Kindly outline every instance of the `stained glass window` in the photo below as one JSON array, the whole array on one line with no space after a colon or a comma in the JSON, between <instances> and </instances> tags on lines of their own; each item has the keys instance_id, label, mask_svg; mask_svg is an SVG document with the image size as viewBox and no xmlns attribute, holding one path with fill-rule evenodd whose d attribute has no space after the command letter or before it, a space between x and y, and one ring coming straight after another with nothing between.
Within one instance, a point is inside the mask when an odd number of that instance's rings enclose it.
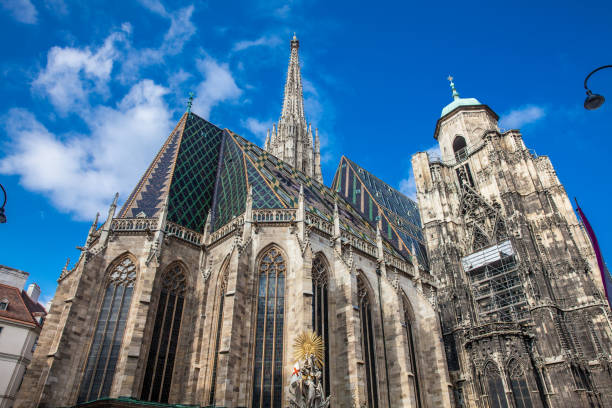
<instances>
[{"instance_id":1,"label":"stained glass window","mask_svg":"<svg viewBox=\"0 0 612 408\"><path fill-rule=\"evenodd\" d=\"M508 372L510 379L510 384L514 399L516 408L532 408L532 403L524 370L522 365L517 360L513 359L508 366Z\"/></svg>"},{"instance_id":2,"label":"stained glass window","mask_svg":"<svg viewBox=\"0 0 612 408\"><path fill-rule=\"evenodd\" d=\"M316 256L313 262L312 271L313 299L313 306L312 310L313 326L315 332L322 337L324 345L324 356L323 379L322 383L324 393L327 397L330 393L329 360L329 341L328 318L328 271L325 263L321 256Z\"/></svg>"},{"instance_id":3,"label":"stained glass window","mask_svg":"<svg viewBox=\"0 0 612 408\"><path fill-rule=\"evenodd\" d=\"M501 376L496 366L490 361L485 367L485 376L487 385L487 389L489 401L489 406L492 408L508 408L505 392Z\"/></svg>"},{"instance_id":4,"label":"stained glass window","mask_svg":"<svg viewBox=\"0 0 612 408\"><path fill-rule=\"evenodd\" d=\"M273 247L266 252L259 264L259 276L257 300L255 339L255 359L253 379L252 408L262 407L281 407L283 382L282 375L283 340L284 318L284 298L286 263L278 248Z\"/></svg>"},{"instance_id":5,"label":"stained glass window","mask_svg":"<svg viewBox=\"0 0 612 408\"><path fill-rule=\"evenodd\" d=\"M98 399L109 395L121 346L135 281L136 277L136 268L130 257L125 256L112 266L108 275L105 292L98 318L84 373L79 390L78 402L83 402Z\"/></svg>"},{"instance_id":6,"label":"stained glass window","mask_svg":"<svg viewBox=\"0 0 612 408\"><path fill-rule=\"evenodd\" d=\"M361 326L362 352L364 359L366 373L367 389L368 407L373 408L378 408L378 394L376 368L376 358L374 344L374 337L370 303L367 289L363 280L359 277L358 282L359 305Z\"/></svg>"},{"instance_id":7,"label":"stained glass window","mask_svg":"<svg viewBox=\"0 0 612 408\"><path fill-rule=\"evenodd\" d=\"M218 304L216 316L217 317L215 346L213 366L211 377L211 387L210 391L209 404L213 405L215 401L216 384L220 343L221 339L223 318L224 303L227 286L228 271L228 267L225 266L220 277L219 287L217 295L218 300L214 303Z\"/></svg>"},{"instance_id":8,"label":"stained glass window","mask_svg":"<svg viewBox=\"0 0 612 408\"><path fill-rule=\"evenodd\" d=\"M162 274L160 296L157 308L143 385L141 399L151 401L167 403L169 398L171 384L182 317L186 284L186 276L181 264L173 264Z\"/></svg>"},{"instance_id":9,"label":"stained glass window","mask_svg":"<svg viewBox=\"0 0 612 408\"><path fill-rule=\"evenodd\" d=\"M416 407L421 407L421 401L419 381L419 375L416 357L417 356L414 336L413 331L413 321L412 310L406 297L404 295L402 299L404 315L404 327L408 344L409 360L409 367L414 376L414 380L413 384L414 388L414 393L416 401Z\"/></svg>"}]
</instances>

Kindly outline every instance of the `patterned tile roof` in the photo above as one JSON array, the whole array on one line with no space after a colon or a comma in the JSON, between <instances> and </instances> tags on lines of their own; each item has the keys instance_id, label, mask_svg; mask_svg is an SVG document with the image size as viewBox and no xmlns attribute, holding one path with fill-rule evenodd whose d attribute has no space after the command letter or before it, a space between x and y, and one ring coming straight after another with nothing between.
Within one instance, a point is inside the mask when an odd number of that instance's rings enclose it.
<instances>
[{"instance_id":1,"label":"patterned tile roof","mask_svg":"<svg viewBox=\"0 0 612 408\"><path fill-rule=\"evenodd\" d=\"M420 217L416 203L349 159L343 156L337 169L332 186L335 191L346 199L370 224L375 225L379 221L382 225L382 231L385 238L399 251L407 258L414 250L414 254L422 265L427 266L428 262L420 221Z\"/></svg>"},{"instance_id":2,"label":"patterned tile roof","mask_svg":"<svg viewBox=\"0 0 612 408\"><path fill-rule=\"evenodd\" d=\"M212 231L219 229L234 217L244 212L248 190L252 187L254 209L297 208L300 188L303 187L306 210L333 223L334 202L338 202L341 228L354 234L374 245L376 241L376 226L368 221L339 194L229 130L223 130L194 114L190 113L184 115L126 202L118 217L126 218L144 216L149 218L158 216L164 203L168 197L168 220L198 232L202 231L210 210ZM385 247L387 251L399 256L402 252L386 242Z\"/></svg>"}]
</instances>

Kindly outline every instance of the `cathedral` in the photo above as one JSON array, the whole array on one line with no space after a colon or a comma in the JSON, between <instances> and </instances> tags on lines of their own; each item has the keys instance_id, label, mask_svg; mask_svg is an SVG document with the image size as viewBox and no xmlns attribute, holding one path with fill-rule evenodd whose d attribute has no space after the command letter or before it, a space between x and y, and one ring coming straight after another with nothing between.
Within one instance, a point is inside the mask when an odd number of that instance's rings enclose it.
<instances>
[{"instance_id":1,"label":"cathedral","mask_svg":"<svg viewBox=\"0 0 612 408\"><path fill-rule=\"evenodd\" d=\"M305 118L299 58L299 40L294 36L290 43L290 57L280 118L268 133L263 149L228 129L221 129L196 114L190 105L120 209L116 195L104 223L92 222L76 265L64 268L38 343L14 407L181 407L322 407L321 402L297 406L290 397L299 368L293 350L302 333L315 332L322 344L321 364L315 382L331 407L359 408L426 407L522 408L577 407L612 407L612 315L604 297L595 254L548 157L535 155L525 146L520 131L499 129L497 113L474 98L461 98L450 78L453 99L442 111L434 132L442 157L418 153L411 158L417 189L416 203L358 164L358 158L342 157L330 186L323 185L319 134Z\"/></svg>"}]
</instances>

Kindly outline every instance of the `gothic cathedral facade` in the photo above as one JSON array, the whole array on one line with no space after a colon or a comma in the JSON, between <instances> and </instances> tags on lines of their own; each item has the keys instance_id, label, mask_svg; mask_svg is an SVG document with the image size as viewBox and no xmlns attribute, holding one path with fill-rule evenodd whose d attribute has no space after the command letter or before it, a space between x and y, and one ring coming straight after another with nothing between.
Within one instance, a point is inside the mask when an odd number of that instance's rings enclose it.
<instances>
[{"instance_id":1,"label":"gothic cathedral facade","mask_svg":"<svg viewBox=\"0 0 612 408\"><path fill-rule=\"evenodd\" d=\"M135 407L145 403L153 406L286 407L294 364L292 347L300 332L316 331L325 345L321 384L333 407L510 407L612 406L611 313L602 296L593 252L548 158L529 153L518 131L500 132L495 112L475 99L461 99L454 89L454 101L445 108L434 132L442 150L442 160L418 152L413 158L418 204L343 155L330 188L322 183L319 135L305 119L297 39L293 36L281 116L261 148L229 130L218 127L187 110L119 211L116 196L102 225L95 218L75 266L65 267L15 407Z\"/></svg>"},{"instance_id":2,"label":"gothic cathedral facade","mask_svg":"<svg viewBox=\"0 0 612 408\"><path fill-rule=\"evenodd\" d=\"M424 236L427 244L430 272L439 279L437 305L442 327L448 367L457 406L476 407L589 407L612 406L612 386L610 309L602 293L601 281L593 250L548 157L535 155L524 144L521 133L517 130L501 131L498 125L498 116L487 106L472 98L460 98L450 77L454 100L444 108L436 126L434 136L440 146L441 158L428 157L428 153L417 153L412 159Z\"/></svg>"}]
</instances>

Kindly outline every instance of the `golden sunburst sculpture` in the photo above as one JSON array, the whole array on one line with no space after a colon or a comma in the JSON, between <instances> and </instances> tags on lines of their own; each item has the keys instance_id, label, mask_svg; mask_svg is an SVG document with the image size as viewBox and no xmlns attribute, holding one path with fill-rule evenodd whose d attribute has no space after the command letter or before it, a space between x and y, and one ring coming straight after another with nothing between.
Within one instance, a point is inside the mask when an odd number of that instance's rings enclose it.
<instances>
[{"instance_id":1,"label":"golden sunburst sculpture","mask_svg":"<svg viewBox=\"0 0 612 408\"><path fill-rule=\"evenodd\" d=\"M320 367L324 367L324 347L322 337L311 331L306 331L299 334L294 342L294 358L298 361L306 359L309 355L313 355L317 363Z\"/></svg>"}]
</instances>

